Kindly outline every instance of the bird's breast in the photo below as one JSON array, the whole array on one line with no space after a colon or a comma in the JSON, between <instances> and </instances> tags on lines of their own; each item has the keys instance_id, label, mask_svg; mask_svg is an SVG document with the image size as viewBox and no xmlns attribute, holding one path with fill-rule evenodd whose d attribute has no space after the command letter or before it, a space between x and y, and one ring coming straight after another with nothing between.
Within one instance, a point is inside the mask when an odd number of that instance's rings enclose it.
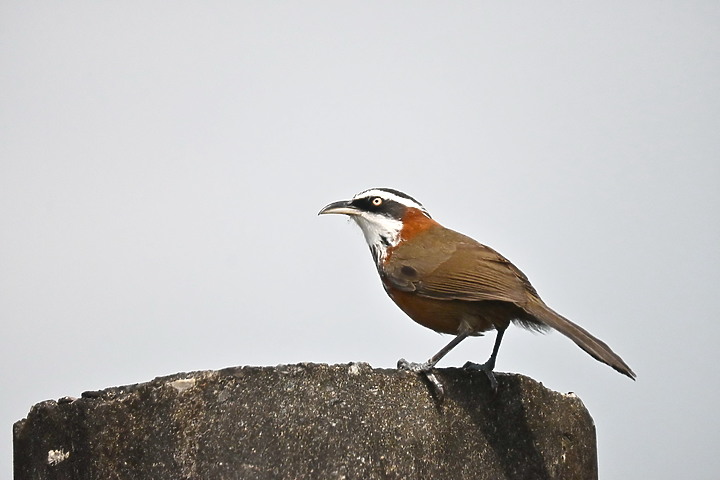
<instances>
[{"instance_id":1,"label":"bird's breast","mask_svg":"<svg viewBox=\"0 0 720 480\"><path fill-rule=\"evenodd\" d=\"M491 307L490 303L480 302L468 302L456 300L441 300L423 297L413 292L398 290L384 280L384 286L387 293L400 309L408 315L412 320L425 327L440 333L455 334L468 330L478 333L493 329L498 324L506 326L509 322L509 317L494 315L487 307Z\"/></svg>"}]
</instances>

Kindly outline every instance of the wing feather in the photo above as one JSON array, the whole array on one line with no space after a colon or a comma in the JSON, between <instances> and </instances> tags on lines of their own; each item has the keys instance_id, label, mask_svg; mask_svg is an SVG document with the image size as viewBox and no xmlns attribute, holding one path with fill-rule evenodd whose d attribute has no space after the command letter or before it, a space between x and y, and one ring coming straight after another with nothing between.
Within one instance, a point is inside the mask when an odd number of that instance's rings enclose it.
<instances>
[{"instance_id":1,"label":"wing feather","mask_svg":"<svg viewBox=\"0 0 720 480\"><path fill-rule=\"evenodd\" d=\"M412 291L421 296L434 299L451 300L478 301L493 300L524 304L528 289L532 294L537 295L527 278L521 271L496 251L466 236L448 229L424 232L413 238L413 242L402 243L392 251L385 268L385 276L394 287L406 291Z\"/></svg>"}]
</instances>

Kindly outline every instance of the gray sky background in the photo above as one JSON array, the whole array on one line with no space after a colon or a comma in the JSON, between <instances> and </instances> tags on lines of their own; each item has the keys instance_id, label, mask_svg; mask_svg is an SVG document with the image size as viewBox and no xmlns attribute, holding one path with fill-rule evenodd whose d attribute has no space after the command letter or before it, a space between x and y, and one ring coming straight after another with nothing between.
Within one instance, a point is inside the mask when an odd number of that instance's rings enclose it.
<instances>
[{"instance_id":1,"label":"gray sky background","mask_svg":"<svg viewBox=\"0 0 720 480\"><path fill-rule=\"evenodd\" d=\"M316 217L319 208L373 186L397 187L421 200L437 220L499 250L525 271L547 303L610 344L639 375L635 383L595 361L559 334L538 335L516 328L507 331L497 370L526 374L561 392L575 391L584 401L597 424L601 478L715 479L719 468L718 365L720 257L720 94L720 3L711 1L531 3L527 2L1 2L0 9L0 309L1 324L0 477L11 472L11 426L40 401L179 372L242 365L365 361L376 367L393 367L399 356L422 362L448 340L413 323L385 296L359 229L338 217ZM493 336L465 341L440 366L487 359Z\"/></svg>"}]
</instances>

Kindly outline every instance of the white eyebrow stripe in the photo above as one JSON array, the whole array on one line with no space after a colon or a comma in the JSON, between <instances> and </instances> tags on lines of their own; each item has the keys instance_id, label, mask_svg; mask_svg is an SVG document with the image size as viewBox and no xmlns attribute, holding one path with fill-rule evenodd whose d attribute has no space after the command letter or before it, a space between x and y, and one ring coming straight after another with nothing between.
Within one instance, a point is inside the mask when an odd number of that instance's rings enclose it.
<instances>
[{"instance_id":1,"label":"white eyebrow stripe","mask_svg":"<svg viewBox=\"0 0 720 480\"><path fill-rule=\"evenodd\" d=\"M408 198L399 196L384 190L373 188L359 193L353 197L353 200L360 198L376 197L375 196L394 201L407 207L416 208L429 215L426 209L420 204Z\"/></svg>"}]
</instances>

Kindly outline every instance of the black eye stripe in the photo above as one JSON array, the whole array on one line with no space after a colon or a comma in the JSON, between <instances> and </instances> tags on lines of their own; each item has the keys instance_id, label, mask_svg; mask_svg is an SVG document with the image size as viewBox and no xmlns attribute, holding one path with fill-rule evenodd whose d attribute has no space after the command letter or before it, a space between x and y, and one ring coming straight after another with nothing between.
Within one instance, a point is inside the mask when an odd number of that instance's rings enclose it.
<instances>
[{"instance_id":1,"label":"black eye stripe","mask_svg":"<svg viewBox=\"0 0 720 480\"><path fill-rule=\"evenodd\" d=\"M397 190L389 188L373 188L363 191L355 196L351 203L358 208L369 211L382 213L382 210L374 210L362 203L363 199L369 202L378 200L382 203L374 207L381 208L391 202L399 205L403 213L409 208L416 208L423 212L428 218L432 218L427 211L418 201L409 195Z\"/></svg>"},{"instance_id":2,"label":"black eye stripe","mask_svg":"<svg viewBox=\"0 0 720 480\"><path fill-rule=\"evenodd\" d=\"M370 197L363 197L352 200L351 204L357 208L364 211L381 214L391 218L400 219L403 217L407 207L400 203L391 199L385 199L375 196ZM381 201L378 206L373 202L379 198Z\"/></svg>"}]
</instances>

